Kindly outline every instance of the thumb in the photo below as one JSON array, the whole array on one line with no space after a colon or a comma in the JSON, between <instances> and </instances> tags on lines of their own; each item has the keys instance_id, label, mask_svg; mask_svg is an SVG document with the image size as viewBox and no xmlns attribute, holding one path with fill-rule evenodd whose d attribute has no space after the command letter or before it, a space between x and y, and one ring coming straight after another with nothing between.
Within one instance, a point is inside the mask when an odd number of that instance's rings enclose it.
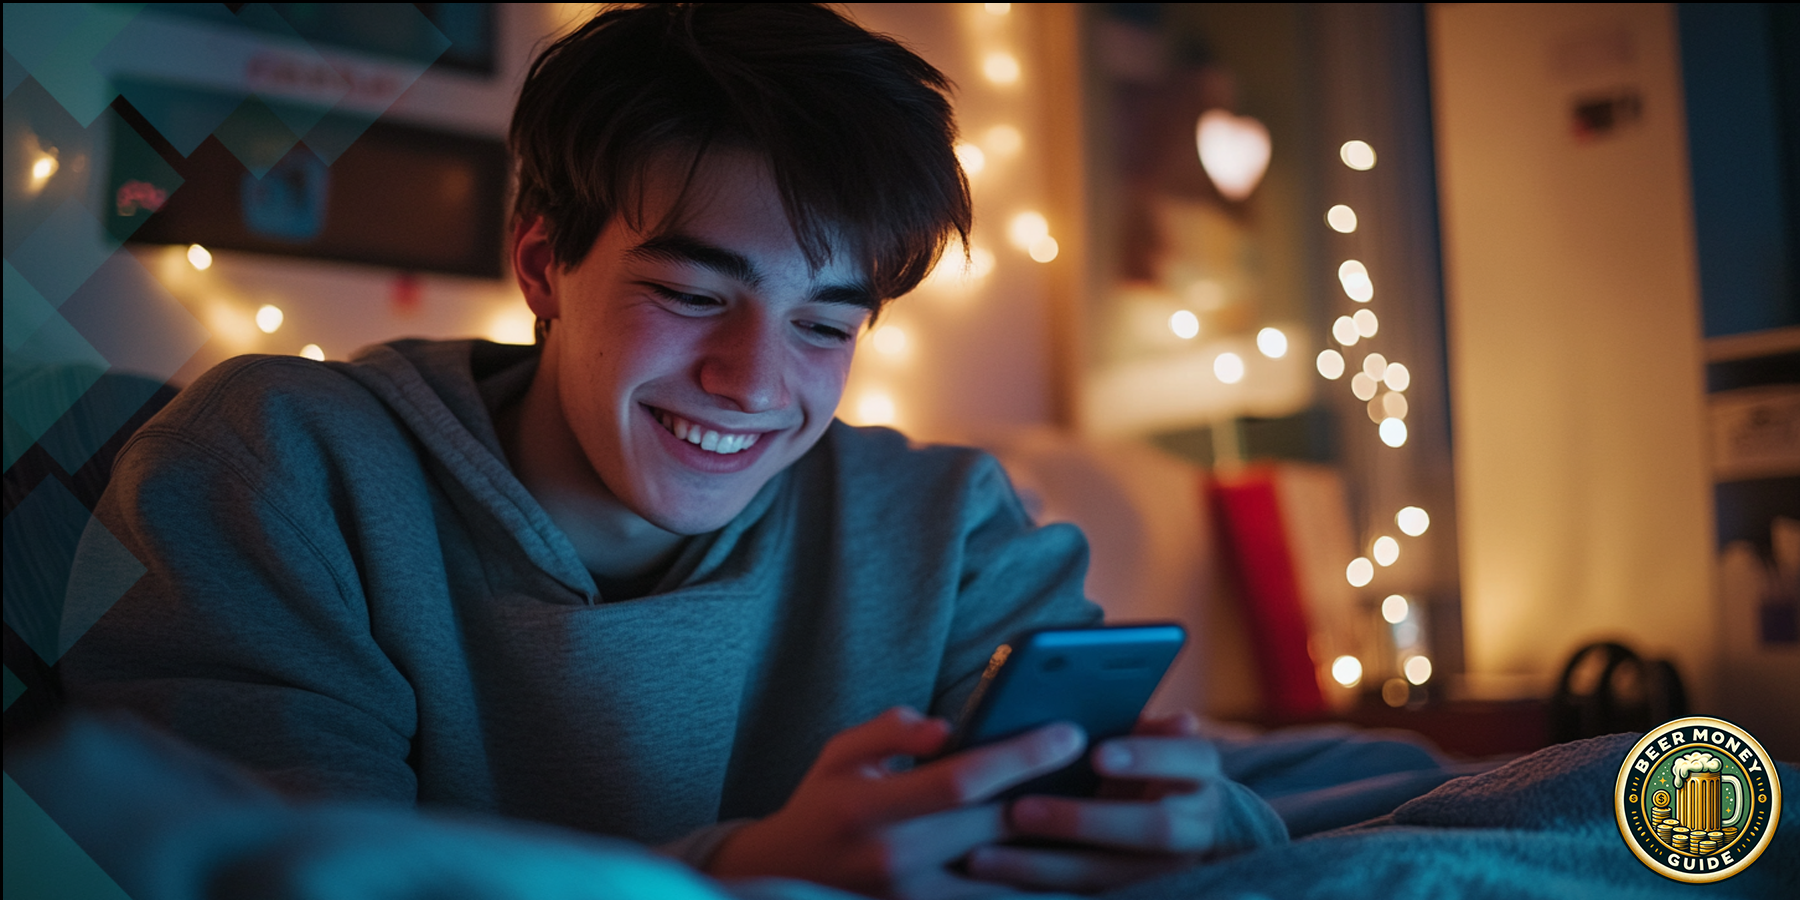
<instances>
[{"instance_id":1,"label":"thumb","mask_svg":"<svg viewBox=\"0 0 1800 900\"><path fill-rule=\"evenodd\" d=\"M943 719L929 718L908 706L898 706L869 721L846 730L833 737L822 750L818 763L820 768L839 771L881 761L894 756L921 756L933 753L940 749L948 737L949 727Z\"/></svg>"}]
</instances>

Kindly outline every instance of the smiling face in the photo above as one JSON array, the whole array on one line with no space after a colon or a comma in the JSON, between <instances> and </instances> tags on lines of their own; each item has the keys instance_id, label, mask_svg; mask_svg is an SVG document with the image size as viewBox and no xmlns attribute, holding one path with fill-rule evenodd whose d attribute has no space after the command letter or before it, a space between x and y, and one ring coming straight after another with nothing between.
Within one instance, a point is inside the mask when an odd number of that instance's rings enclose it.
<instances>
[{"instance_id":1,"label":"smiling face","mask_svg":"<svg viewBox=\"0 0 1800 900\"><path fill-rule=\"evenodd\" d=\"M757 156L723 151L709 154L683 198L677 179L653 176L644 189L641 222L614 215L582 263L566 270L549 262L542 222L527 223L515 254L528 300L537 316L551 321L539 379L552 378L563 440L572 440L604 491L630 512L666 531L692 535L717 529L733 519L768 481L808 452L829 425L842 393L858 334L876 305L865 271L841 252L814 270L796 241L768 168Z\"/></svg>"}]
</instances>

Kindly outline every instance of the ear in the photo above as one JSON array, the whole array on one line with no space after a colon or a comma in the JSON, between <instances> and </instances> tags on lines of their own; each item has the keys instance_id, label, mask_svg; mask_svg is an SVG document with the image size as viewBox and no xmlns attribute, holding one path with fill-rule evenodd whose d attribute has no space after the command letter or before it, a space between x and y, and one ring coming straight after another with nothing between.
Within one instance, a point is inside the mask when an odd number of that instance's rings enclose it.
<instances>
[{"instance_id":1,"label":"ear","mask_svg":"<svg viewBox=\"0 0 1800 900\"><path fill-rule=\"evenodd\" d=\"M521 220L513 236L512 259L515 276L529 306L538 319L553 320L560 316L560 307L555 278L558 269L543 216L531 216Z\"/></svg>"}]
</instances>

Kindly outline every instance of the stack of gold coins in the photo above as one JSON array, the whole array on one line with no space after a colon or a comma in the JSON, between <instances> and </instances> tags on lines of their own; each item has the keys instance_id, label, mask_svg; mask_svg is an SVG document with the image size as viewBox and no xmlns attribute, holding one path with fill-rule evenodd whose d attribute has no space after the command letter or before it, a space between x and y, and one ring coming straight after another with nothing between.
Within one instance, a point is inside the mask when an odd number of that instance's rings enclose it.
<instances>
[{"instance_id":1,"label":"stack of gold coins","mask_svg":"<svg viewBox=\"0 0 1800 900\"><path fill-rule=\"evenodd\" d=\"M1676 850L1684 852L1689 852L1690 829L1682 826L1677 826L1673 828L1672 840L1672 845Z\"/></svg>"},{"instance_id":2,"label":"stack of gold coins","mask_svg":"<svg viewBox=\"0 0 1800 900\"><path fill-rule=\"evenodd\" d=\"M1737 826L1725 826L1720 833L1723 839L1727 842L1735 838L1738 831Z\"/></svg>"},{"instance_id":3,"label":"stack of gold coins","mask_svg":"<svg viewBox=\"0 0 1800 900\"><path fill-rule=\"evenodd\" d=\"M1663 790L1657 790L1651 797L1652 802L1651 821L1659 825L1666 819L1670 819L1670 796L1668 792Z\"/></svg>"},{"instance_id":4,"label":"stack of gold coins","mask_svg":"<svg viewBox=\"0 0 1800 900\"><path fill-rule=\"evenodd\" d=\"M1664 818L1656 820L1655 830L1658 837L1664 845L1672 846L1673 830L1676 824L1675 820L1668 818Z\"/></svg>"},{"instance_id":5,"label":"stack of gold coins","mask_svg":"<svg viewBox=\"0 0 1800 900\"><path fill-rule=\"evenodd\" d=\"M1724 832L1722 831L1711 831L1707 833L1707 840L1711 841L1717 846L1724 846L1726 842Z\"/></svg>"}]
</instances>

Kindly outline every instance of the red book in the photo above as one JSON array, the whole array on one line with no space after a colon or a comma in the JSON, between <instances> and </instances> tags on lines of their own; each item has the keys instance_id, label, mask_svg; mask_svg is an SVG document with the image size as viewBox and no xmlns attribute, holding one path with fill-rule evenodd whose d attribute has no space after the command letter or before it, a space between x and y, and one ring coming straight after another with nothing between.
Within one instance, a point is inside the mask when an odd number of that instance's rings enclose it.
<instances>
[{"instance_id":1,"label":"red book","mask_svg":"<svg viewBox=\"0 0 1800 900\"><path fill-rule=\"evenodd\" d=\"M1275 468L1256 465L1231 474L1214 474L1204 488L1220 538L1223 558L1237 585L1268 713L1281 718L1304 718L1325 713L1326 703L1308 647L1310 627L1293 549L1282 515Z\"/></svg>"}]
</instances>

